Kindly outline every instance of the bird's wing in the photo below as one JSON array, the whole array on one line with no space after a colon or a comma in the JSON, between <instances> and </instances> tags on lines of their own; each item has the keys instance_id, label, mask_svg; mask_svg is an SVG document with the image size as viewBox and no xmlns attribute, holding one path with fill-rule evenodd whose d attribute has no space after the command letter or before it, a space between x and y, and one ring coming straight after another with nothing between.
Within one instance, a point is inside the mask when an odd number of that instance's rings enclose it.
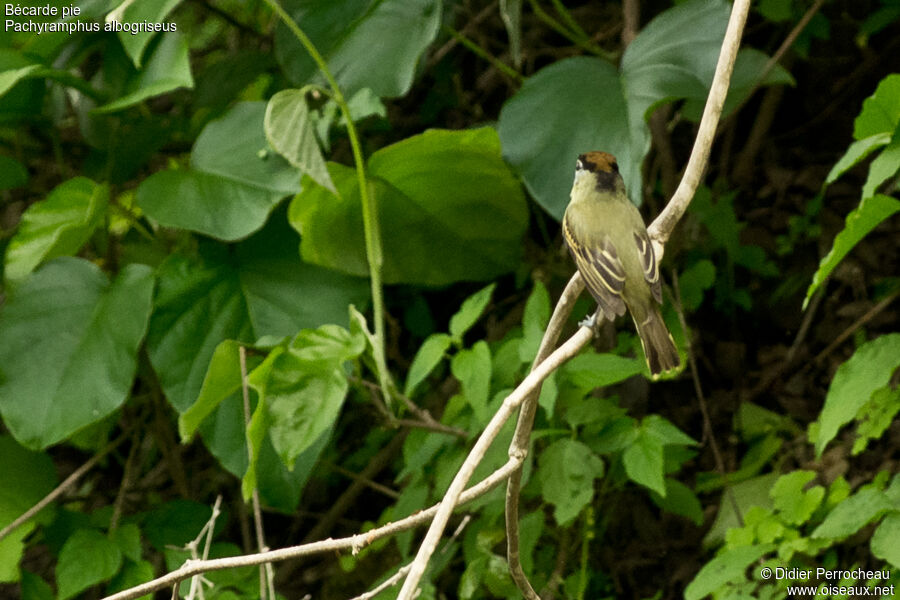
<instances>
[{"instance_id":1,"label":"bird's wing","mask_svg":"<svg viewBox=\"0 0 900 600\"><path fill-rule=\"evenodd\" d=\"M625 313L626 305L622 295L625 283L625 271L614 246L606 236L599 245L587 245L585 236L577 224L577 220L571 218L568 210L563 220L563 232L566 243L585 282L586 286L601 308L606 318L610 320Z\"/></svg>"},{"instance_id":2,"label":"bird's wing","mask_svg":"<svg viewBox=\"0 0 900 600\"><path fill-rule=\"evenodd\" d=\"M657 260L651 243L646 230L634 233L634 240L637 247L643 268L645 279L650 286L651 292L658 303L662 303L661 285Z\"/></svg>"}]
</instances>

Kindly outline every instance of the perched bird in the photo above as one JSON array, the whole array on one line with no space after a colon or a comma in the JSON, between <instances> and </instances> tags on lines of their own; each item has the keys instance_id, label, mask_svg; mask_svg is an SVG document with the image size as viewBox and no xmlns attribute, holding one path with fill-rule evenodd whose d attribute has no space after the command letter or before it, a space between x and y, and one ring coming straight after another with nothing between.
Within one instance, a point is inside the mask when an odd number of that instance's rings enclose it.
<instances>
[{"instance_id":1,"label":"perched bird","mask_svg":"<svg viewBox=\"0 0 900 600\"><path fill-rule=\"evenodd\" d=\"M644 223L637 208L628 199L615 157L608 153L594 151L578 156L570 202L564 215L562 228L566 243L588 289L597 302L603 317L610 320L629 311L637 329L651 374L655 375L678 366L681 362L674 342L662 318L659 307L662 301L661 285L657 261Z\"/></svg>"}]
</instances>

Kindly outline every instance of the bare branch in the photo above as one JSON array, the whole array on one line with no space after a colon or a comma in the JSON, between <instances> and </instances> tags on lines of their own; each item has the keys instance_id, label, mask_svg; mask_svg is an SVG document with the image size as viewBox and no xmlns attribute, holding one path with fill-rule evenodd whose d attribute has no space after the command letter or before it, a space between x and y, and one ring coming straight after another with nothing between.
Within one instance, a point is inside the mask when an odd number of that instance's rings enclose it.
<instances>
[{"instance_id":1,"label":"bare branch","mask_svg":"<svg viewBox=\"0 0 900 600\"><path fill-rule=\"evenodd\" d=\"M681 181L669 203L647 229L657 255L657 260L661 260L665 244L668 240L672 231L685 212L696 191L703 173L707 165L715 133L727 94L733 69L750 5L750 0L735 0L732 10L710 91L689 161Z\"/></svg>"},{"instance_id":2,"label":"bare branch","mask_svg":"<svg viewBox=\"0 0 900 600\"><path fill-rule=\"evenodd\" d=\"M90 470L101 460L127 438L130 433L126 432L110 443L75 471L58 486L46 496L19 517L5 527L0 532L0 540L4 539L13 531L26 522L61 495Z\"/></svg>"},{"instance_id":3,"label":"bare branch","mask_svg":"<svg viewBox=\"0 0 900 600\"><path fill-rule=\"evenodd\" d=\"M166 588L195 575L211 571L270 563L319 554L350 549L353 555L377 540L424 524L432 520L438 511L440 504L436 504L401 520L364 533L345 538L332 539L254 554L208 560L189 561L178 569L151 581L108 596L103 600L130 600ZM457 505L462 505L482 496L502 483L521 464L516 461L510 460L490 475L461 494Z\"/></svg>"}]
</instances>

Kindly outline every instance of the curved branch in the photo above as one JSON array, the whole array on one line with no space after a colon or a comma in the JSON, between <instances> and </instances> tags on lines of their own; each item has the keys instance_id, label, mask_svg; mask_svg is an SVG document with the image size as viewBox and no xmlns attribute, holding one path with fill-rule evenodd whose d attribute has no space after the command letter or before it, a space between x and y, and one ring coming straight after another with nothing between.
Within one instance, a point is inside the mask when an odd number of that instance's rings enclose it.
<instances>
[{"instance_id":1,"label":"curved branch","mask_svg":"<svg viewBox=\"0 0 900 600\"><path fill-rule=\"evenodd\" d=\"M665 246L676 224L680 220L694 196L702 175L707 165L715 133L728 91L731 77L750 5L750 0L735 0L729 20L708 98L706 103L690 158L679 186L665 208L647 229L657 255L657 260L661 260Z\"/></svg>"}]
</instances>

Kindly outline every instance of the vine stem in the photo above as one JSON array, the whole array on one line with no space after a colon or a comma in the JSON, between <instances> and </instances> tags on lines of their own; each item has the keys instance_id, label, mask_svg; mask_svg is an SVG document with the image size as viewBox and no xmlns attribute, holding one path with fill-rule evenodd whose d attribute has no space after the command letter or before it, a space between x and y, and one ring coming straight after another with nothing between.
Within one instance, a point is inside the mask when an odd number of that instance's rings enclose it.
<instances>
[{"instance_id":1,"label":"vine stem","mask_svg":"<svg viewBox=\"0 0 900 600\"><path fill-rule=\"evenodd\" d=\"M264 0L290 30L315 62L331 88L331 95L345 117L356 170L361 202L364 227L366 252L369 265L374 325L373 352L378 377L382 391L390 406L394 389L387 368L385 353L384 312L381 271L383 263L380 228L378 218L377 199L367 180L364 159L359 138L345 98L337 82L324 59L311 40L293 19L276 0Z\"/></svg>"}]
</instances>

